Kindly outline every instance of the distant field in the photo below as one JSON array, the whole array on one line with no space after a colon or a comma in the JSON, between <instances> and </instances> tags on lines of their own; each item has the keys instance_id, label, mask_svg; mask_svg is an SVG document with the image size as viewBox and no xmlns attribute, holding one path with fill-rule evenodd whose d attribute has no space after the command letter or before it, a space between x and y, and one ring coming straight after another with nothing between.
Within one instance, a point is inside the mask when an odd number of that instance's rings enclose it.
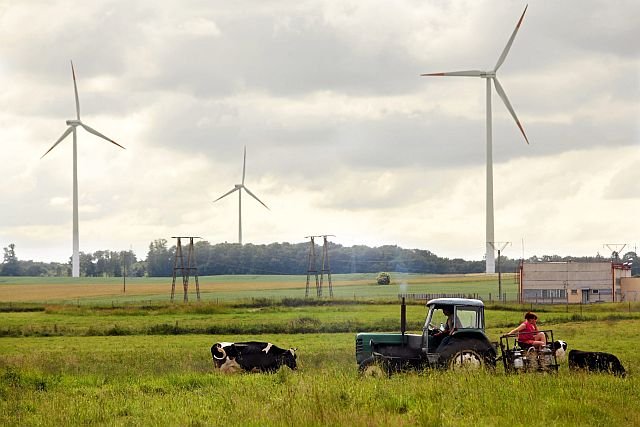
<instances>
[{"instance_id":1,"label":"distant field","mask_svg":"<svg viewBox=\"0 0 640 427\"><path fill-rule=\"evenodd\" d=\"M12 278L3 276L0 280L0 302L38 302L43 303L104 304L143 301L166 301L170 299L172 278L127 278L125 293L122 278L54 278L24 277ZM332 274L333 293L335 298L397 298L398 293L453 293L476 294L487 300L496 298L498 286L496 275L427 275L392 273L393 285L381 286L375 284L375 274ZM205 276L199 278L200 292L202 301L230 300L258 298L300 298L305 296L306 276L242 275L238 276ZM504 274L502 282L503 292L514 296L517 288L512 274ZM175 301L183 301L183 289L180 277L176 280ZM190 301L196 301L195 281L191 278L188 296ZM309 297L316 297L315 278L311 277ZM325 275L322 291L324 297L329 296L328 280Z\"/></svg>"}]
</instances>

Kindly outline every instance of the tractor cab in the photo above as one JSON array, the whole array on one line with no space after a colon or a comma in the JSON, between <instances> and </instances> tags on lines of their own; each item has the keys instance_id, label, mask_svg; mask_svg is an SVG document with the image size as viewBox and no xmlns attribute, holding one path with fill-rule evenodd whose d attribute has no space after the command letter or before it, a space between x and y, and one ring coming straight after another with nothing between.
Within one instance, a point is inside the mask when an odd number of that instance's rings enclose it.
<instances>
[{"instance_id":1,"label":"tractor cab","mask_svg":"<svg viewBox=\"0 0 640 427\"><path fill-rule=\"evenodd\" d=\"M428 312L423 329L423 347L426 353L437 353L439 347L448 343L452 337L460 334L465 335L480 335L484 338L484 305L482 301L473 299L453 298L440 298L431 300L427 304Z\"/></svg>"}]
</instances>

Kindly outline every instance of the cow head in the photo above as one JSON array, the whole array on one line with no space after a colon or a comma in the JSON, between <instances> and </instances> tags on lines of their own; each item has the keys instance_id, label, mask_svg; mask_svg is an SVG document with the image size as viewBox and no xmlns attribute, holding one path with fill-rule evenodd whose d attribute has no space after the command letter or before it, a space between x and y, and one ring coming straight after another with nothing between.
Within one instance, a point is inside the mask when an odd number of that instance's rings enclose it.
<instances>
[{"instance_id":1,"label":"cow head","mask_svg":"<svg viewBox=\"0 0 640 427\"><path fill-rule=\"evenodd\" d=\"M211 348L211 352L214 364L219 368L230 358L228 357L235 358L236 354L234 343L224 342L214 344Z\"/></svg>"},{"instance_id":2,"label":"cow head","mask_svg":"<svg viewBox=\"0 0 640 427\"><path fill-rule=\"evenodd\" d=\"M291 348L285 352L282 356L282 363L286 366L293 370L297 369L297 360L296 362L297 356L295 352L298 350L294 348Z\"/></svg>"},{"instance_id":3,"label":"cow head","mask_svg":"<svg viewBox=\"0 0 640 427\"><path fill-rule=\"evenodd\" d=\"M557 360L564 360L566 353L567 348L567 344L565 341L561 340L555 340L551 345L551 347L555 354Z\"/></svg>"}]
</instances>

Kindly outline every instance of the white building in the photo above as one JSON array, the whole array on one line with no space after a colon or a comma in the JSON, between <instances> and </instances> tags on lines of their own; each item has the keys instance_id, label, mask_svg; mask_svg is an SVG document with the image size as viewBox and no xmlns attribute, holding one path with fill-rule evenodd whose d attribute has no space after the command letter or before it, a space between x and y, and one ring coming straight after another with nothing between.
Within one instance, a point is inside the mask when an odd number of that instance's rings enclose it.
<instances>
[{"instance_id":1,"label":"white building","mask_svg":"<svg viewBox=\"0 0 640 427\"><path fill-rule=\"evenodd\" d=\"M630 266L612 262L524 262L520 264L519 275L519 296L521 302L552 303L582 303L605 302L618 302L622 300L620 280L631 276Z\"/></svg>"}]
</instances>

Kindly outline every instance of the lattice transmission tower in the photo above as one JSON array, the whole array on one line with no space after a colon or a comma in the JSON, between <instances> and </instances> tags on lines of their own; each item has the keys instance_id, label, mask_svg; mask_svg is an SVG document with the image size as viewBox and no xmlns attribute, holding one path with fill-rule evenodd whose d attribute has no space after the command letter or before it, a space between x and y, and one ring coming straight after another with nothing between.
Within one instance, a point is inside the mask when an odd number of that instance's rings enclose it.
<instances>
[{"instance_id":1,"label":"lattice transmission tower","mask_svg":"<svg viewBox=\"0 0 640 427\"><path fill-rule=\"evenodd\" d=\"M309 291L310 277L312 274L315 276L316 292L318 297L321 297L321 289L319 284L317 267L316 267L315 238L320 236L307 236L304 238L310 238L310 248L308 256L308 266L306 283L305 294L306 299L309 295Z\"/></svg>"},{"instance_id":2,"label":"lattice transmission tower","mask_svg":"<svg viewBox=\"0 0 640 427\"><path fill-rule=\"evenodd\" d=\"M178 271L181 273L184 293L184 303L188 302L188 292L190 276L194 276L195 280L197 300L200 301L200 293L197 268L196 264L194 244L194 239L198 239L201 237L171 237L177 239L176 250L174 261L171 295L171 301L174 302L176 279ZM185 263L181 239L189 239L186 264Z\"/></svg>"},{"instance_id":3,"label":"lattice transmission tower","mask_svg":"<svg viewBox=\"0 0 640 427\"><path fill-rule=\"evenodd\" d=\"M333 292L330 265L328 247L328 242L327 237L336 237L333 235L322 235L323 239L322 267L320 271L320 293L322 292L323 282L323 277L326 273L328 280L328 284L330 297L333 298Z\"/></svg>"}]
</instances>

